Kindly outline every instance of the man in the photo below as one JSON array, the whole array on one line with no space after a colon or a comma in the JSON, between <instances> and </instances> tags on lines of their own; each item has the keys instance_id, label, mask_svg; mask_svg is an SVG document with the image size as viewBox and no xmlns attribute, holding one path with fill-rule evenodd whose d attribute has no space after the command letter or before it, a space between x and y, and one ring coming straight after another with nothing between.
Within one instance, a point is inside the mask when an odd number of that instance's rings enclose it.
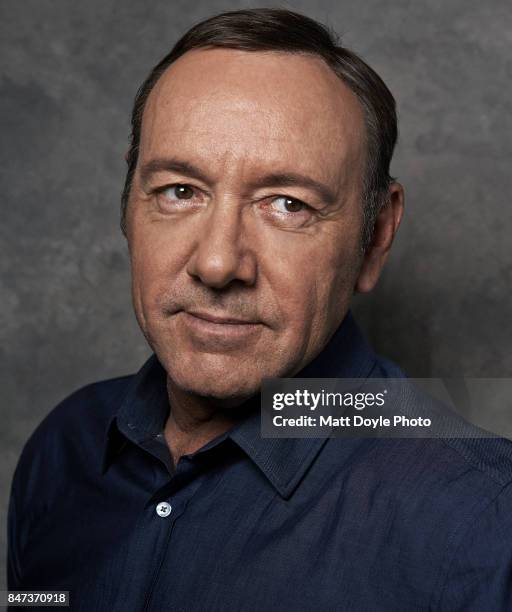
<instances>
[{"instance_id":1,"label":"man","mask_svg":"<svg viewBox=\"0 0 512 612\"><path fill-rule=\"evenodd\" d=\"M138 322L154 353L138 374L94 384L74 393L44 420L25 447L14 478L9 519L9 589L69 590L73 610L512 610L512 468L510 444L503 440L272 439L260 436L259 391L264 377L403 377L398 367L375 355L363 339L349 311L352 294L373 289L389 253L403 210L403 188L388 175L396 134L395 100L379 77L360 58L337 44L323 27L304 16L281 10L260 9L222 14L198 25L184 36L147 78L135 99L122 220L131 258L133 301Z\"/></svg>"}]
</instances>

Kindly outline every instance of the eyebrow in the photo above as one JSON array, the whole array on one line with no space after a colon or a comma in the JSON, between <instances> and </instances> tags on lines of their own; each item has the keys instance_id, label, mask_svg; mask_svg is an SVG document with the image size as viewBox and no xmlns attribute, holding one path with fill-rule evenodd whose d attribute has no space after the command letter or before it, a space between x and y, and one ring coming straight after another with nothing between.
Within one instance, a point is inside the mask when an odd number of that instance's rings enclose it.
<instances>
[{"instance_id":1,"label":"eyebrow","mask_svg":"<svg viewBox=\"0 0 512 612\"><path fill-rule=\"evenodd\" d=\"M315 191L322 201L328 204L332 204L337 200L336 195L327 185L308 176L294 172L283 172L281 173L271 173L260 177L250 183L250 188L255 189L269 187L301 187ZM195 179L208 184L212 182L210 177L204 172L192 163L174 158L157 158L147 162L141 167L140 174L142 183L147 184L152 174L165 171L170 172L175 172L187 177Z\"/></svg>"},{"instance_id":2,"label":"eyebrow","mask_svg":"<svg viewBox=\"0 0 512 612\"><path fill-rule=\"evenodd\" d=\"M316 192L323 202L327 204L333 204L336 200L336 194L326 185L306 175L293 172L286 172L284 173L272 173L261 177L251 183L251 187L255 189L266 187L292 187L294 186L309 189Z\"/></svg>"},{"instance_id":3,"label":"eyebrow","mask_svg":"<svg viewBox=\"0 0 512 612\"><path fill-rule=\"evenodd\" d=\"M187 161L171 158L158 158L149 161L142 165L140 172L141 180L143 184L148 184L151 175L164 171L171 172L175 172L183 175L206 183L210 182L209 177L197 167Z\"/></svg>"}]
</instances>

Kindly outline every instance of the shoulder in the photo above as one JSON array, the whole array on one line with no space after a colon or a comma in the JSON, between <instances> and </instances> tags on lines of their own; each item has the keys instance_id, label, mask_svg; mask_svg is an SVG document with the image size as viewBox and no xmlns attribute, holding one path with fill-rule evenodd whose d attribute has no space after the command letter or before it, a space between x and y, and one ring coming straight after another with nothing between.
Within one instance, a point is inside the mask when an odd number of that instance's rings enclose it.
<instances>
[{"instance_id":1,"label":"shoulder","mask_svg":"<svg viewBox=\"0 0 512 612\"><path fill-rule=\"evenodd\" d=\"M128 390L134 376L124 376L90 384L75 391L54 407L36 428L23 447L12 479L8 515L8 572L10 585L20 584L21 571L20 560L40 525L44 524L44 517L51 514L62 506L62 500L76 495L77 491L94 485L100 469L103 448L108 426Z\"/></svg>"},{"instance_id":2,"label":"shoulder","mask_svg":"<svg viewBox=\"0 0 512 612\"><path fill-rule=\"evenodd\" d=\"M446 540L446 553L439 580L432 597L432 610L512 610L512 535L512 482L510 476L510 441L498 439L492 440L486 439L479 442L485 442L486 452L484 457L480 448L476 449L470 444L456 450L470 470L476 470L480 477L480 486L466 486L459 510L459 519L455 529Z\"/></svg>"},{"instance_id":3,"label":"shoulder","mask_svg":"<svg viewBox=\"0 0 512 612\"><path fill-rule=\"evenodd\" d=\"M511 442L504 439L445 440L441 439L381 439L360 440L332 439L329 443L332 466L330 479L338 491L337 495L350 510L348 524L354 526L362 522L365 536L369 534L381 549L381 564L394 568L399 583L415 583L432 595L432 610L455 610L512 609L512 513ZM410 560L410 564L397 568L396 555L398 550L401 557ZM341 458L347 457L347 448L352 448L345 471ZM481 605L472 607L474 600Z\"/></svg>"},{"instance_id":4,"label":"shoulder","mask_svg":"<svg viewBox=\"0 0 512 612\"><path fill-rule=\"evenodd\" d=\"M17 487L19 483L24 483L23 489L28 490L30 483L34 484L38 481L47 481L54 469L60 474L66 470L69 457L82 457L83 462L90 457L92 449L98 449L110 423L128 390L134 374L95 382L80 388L65 398L47 414L29 437L22 450L13 478L13 488Z\"/></svg>"},{"instance_id":5,"label":"shoulder","mask_svg":"<svg viewBox=\"0 0 512 612\"><path fill-rule=\"evenodd\" d=\"M512 441L501 437L478 437L479 428L467 424L465 432L475 430L475 437L404 438L376 439L371 450L373 460L380 470L389 470L390 464L379 464L379 461L390 461L397 474L407 474L409 479L416 479L415 491L421 491L421 483L425 484L425 494L432 494L436 491L432 487L448 487L447 493L457 496L474 496L478 494L485 496L486 492L491 496L512 482Z\"/></svg>"},{"instance_id":6,"label":"shoulder","mask_svg":"<svg viewBox=\"0 0 512 612\"><path fill-rule=\"evenodd\" d=\"M364 487L370 496L375 495L406 514L422 515L429 521L436 516L444 516L444 520L452 522L477 513L499 495L503 489L512 483L512 442L503 438L461 439L410 438L368 438L364 439L330 438L323 453L328 470L333 470L340 475L340 481L343 485L348 477L355 488ZM350 451L350 462L345 460Z\"/></svg>"},{"instance_id":7,"label":"shoulder","mask_svg":"<svg viewBox=\"0 0 512 612\"><path fill-rule=\"evenodd\" d=\"M470 529L480 530L482 516L494 516L494 535L512 518L512 442L506 438L490 437L488 433L468 424L465 428L453 427L450 431L461 431L464 435L456 436L393 438L376 437L362 440L332 439L326 446L330 467L341 466L348 448L354 448L349 464L350 476L343 476L343 482L349 477L356 491L367 491L367 499L373 499L373 506L385 508L401 526L400 532L408 541L418 543L420 534L424 534L423 542L434 541L456 549ZM403 383L396 379L397 387L410 389L413 385L398 366L379 356L370 376L374 378L405 379ZM424 397L408 391L399 398L407 402L419 400L417 407L436 408Z\"/></svg>"},{"instance_id":8,"label":"shoulder","mask_svg":"<svg viewBox=\"0 0 512 612\"><path fill-rule=\"evenodd\" d=\"M397 364L377 354L374 367L370 375L373 378L382 378L397 379L396 388L407 387L408 393L403 395L401 402L413 403L427 411L434 410L445 416L455 432L462 432L450 438L446 433L435 438L409 439L398 439L392 444L398 452L406 454L413 462L416 454L420 463L423 457L423 464L434 471L437 466L450 477L456 472L461 471L477 474L484 481L488 482L490 488L502 486L512 482L512 441L489 433L467 422L434 398L429 396L418 388Z\"/></svg>"},{"instance_id":9,"label":"shoulder","mask_svg":"<svg viewBox=\"0 0 512 612\"><path fill-rule=\"evenodd\" d=\"M115 413L128 390L134 375L129 375L91 383L78 389L65 398L54 408L47 415L38 426L27 443L28 445L53 434L66 434L70 435L82 432L86 429L95 429L104 425Z\"/></svg>"}]
</instances>

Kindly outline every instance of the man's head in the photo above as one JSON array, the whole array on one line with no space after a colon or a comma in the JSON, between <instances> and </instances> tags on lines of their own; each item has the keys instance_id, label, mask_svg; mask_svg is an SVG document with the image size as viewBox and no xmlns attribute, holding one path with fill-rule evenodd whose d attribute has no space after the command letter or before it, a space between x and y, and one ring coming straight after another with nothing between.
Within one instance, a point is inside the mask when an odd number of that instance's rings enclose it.
<instances>
[{"instance_id":1,"label":"man's head","mask_svg":"<svg viewBox=\"0 0 512 612\"><path fill-rule=\"evenodd\" d=\"M355 55L335 45L326 30L306 17L279 10L260 9L220 15L193 28L155 68L137 94L132 121L132 144L127 156L129 166L123 198L122 226L127 236L131 256L134 306L141 328L175 385L190 392L220 399L242 399L256 392L264 376L289 376L295 374L318 354L345 316L354 290L370 291L379 275L402 215L402 189L389 178L389 165L396 138L396 118L393 98L378 76Z\"/></svg>"}]
</instances>

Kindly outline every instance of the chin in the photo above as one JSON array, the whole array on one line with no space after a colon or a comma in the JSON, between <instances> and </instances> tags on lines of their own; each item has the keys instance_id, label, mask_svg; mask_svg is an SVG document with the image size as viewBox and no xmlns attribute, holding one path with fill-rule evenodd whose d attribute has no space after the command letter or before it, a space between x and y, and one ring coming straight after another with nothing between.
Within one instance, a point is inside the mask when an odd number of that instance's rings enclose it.
<instances>
[{"instance_id":1,"label":"chin","mask_svg":"<svg viewBox=\"0 0 512 612\"><path fill-rule=\"evenodd\" d=\"M220 400L243 402L260 390L263 375L257 372L254 362L245 365L239 361L232 363L223 359L209 358L205 355L201 359L199 364L196 359L183 359L178 362L166 363L166 369L173 382L180 388L187 392L204 397Z\"/></svg>"}]
</instances>

